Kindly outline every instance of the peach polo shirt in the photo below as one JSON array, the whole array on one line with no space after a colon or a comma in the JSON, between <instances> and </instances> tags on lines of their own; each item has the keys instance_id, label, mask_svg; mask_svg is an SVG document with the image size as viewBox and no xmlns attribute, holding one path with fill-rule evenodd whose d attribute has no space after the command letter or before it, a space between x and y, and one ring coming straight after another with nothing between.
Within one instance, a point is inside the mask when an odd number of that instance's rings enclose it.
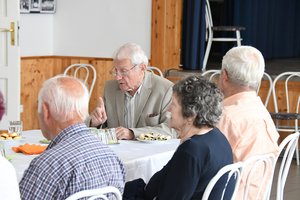
<instances>
[{"instance_id":1,"label":"peach polo shirt","mask_svg":"<svg viewBox=\"0 0 300 200\"><path fill-rule=\"evenodd\" d=\"M242 161L253 155L272 153L277 154L279 149L277 142L279 135L272 119L269 113L263 104L260 98L255 91L247 91L236 94L224 99L224 109L223 114L217 127L221 130L228 140L232 148L234 158L234 162ZM255 189L250 190L250 200L251 196L255 196ZM237 199L241 196L243 191L239 190L237 194ZM259 182L258 185L254 184L253 187L257 188L259 186Z\"/></svg>"}]
</instances>

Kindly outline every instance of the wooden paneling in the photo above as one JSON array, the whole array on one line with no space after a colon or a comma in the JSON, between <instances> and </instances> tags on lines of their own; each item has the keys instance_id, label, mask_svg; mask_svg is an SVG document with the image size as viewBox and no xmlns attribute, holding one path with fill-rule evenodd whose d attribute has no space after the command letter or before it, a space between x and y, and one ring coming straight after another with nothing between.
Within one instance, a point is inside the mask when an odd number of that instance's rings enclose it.
<instances>
[{"instance_id":1,"label":"wooden paneling","mask_svg":"<svg viewBox=\"0 0 300 200\"><path fill-rule=\"evenodd\" d=\"M53 56L49 57L45 56L46 57L30 57L21 59L21 103L23 106L23 113L21 114L21 118L24 123L24 130L35 129L39 128L37 117L37 105L38 93L44 81L56 75L63 73L66 67L72 64L77 63L87 63L91 64L96 68L97 74L97 78L90 102L90 111L94 109L96 105L99 96L102 96L103 88L105 81L110 79L113 77L109 74L112 64L112 59L87 58L71 57L67 57Z\"/></svg>"},{"instance_id":2,"label":"wooden paneling","mask_svg":"<svg viewBox=\"0 0 300 200\"><path fill-rule=\"evenodd\" d=\"M181 0L152 0L152 12L151 47L151 65L160 68L163 73L167 69L173 68L179 69L180 61L181 37L182 6L184 2Z\"/></svg>"},{"instance_id":3,"label":"wooden paneling","mask_svg":"<svg viewBox=\"0 0 300 200\"><path fill-rule=\"evenodd\" d=\"M294 81L289 85L290 105L290 112L295 112L299 95L300 95L300 89L299 91L300 86L300 82L298 81ZM279 81L276 85L277 85L276 89L276 93L279 98L278 97L277 101L279 112L286 112L287 110L286 102L285 98L284 89L284 83L283 81ZM274 112L275 110L274 105L273 96L271 95L270 101L268 105L268 109L270 112Z\"/></svg>"},{"instance_id":4,"label":"wooden paneling","mask_svg":"<svg viewBox=\"0 0 300 200\"><path fill-rule=\"evenodd\" d=\"M76 63L88 63L93 65L97 71L97 80L90 101L90 111L95 108L99 96L102 96L105 81L112 78L109 72L112 65L112 59L108 59L79 57L47 56L40 57L27 57L21 59L21 102L23 106L23 113L20 115L24 123L24 130L39 128L37 118L37 103L38 93L44 81L53 76L63 73L64 69L71 64ZM180 64L181 34L182 10L183 0L152 0L152 18L151 41L151 49L150 64L159 68L164 72L169 68L179 69ZM262 89L259 95L264 99L267 93L268 83L262 83ZM296 98L299 93L300 84L299 82L294 85L294 97ZM269 111L274 111L274 104L271 96L268 108ZM171 80L175 82L181 79L181 77L167 77ZM279 105L283 103L280 101Z\"/></svg>"},{"instance_id":5,"label":"wooden paneling","mask_svg":"<svg viewBox=\"0 0 300 200\"><path fill-rule=\"evenodd\" d=\"M294 82L290 82L289 87L290 112L294 113L295 111L296 113L296 107L298 102L298 98L300 94L300 82L298 81L292 81ZM276 90L276 95L278 96L277 100L278 108L279 112L286 112L287 110L286 101L284 91L285 86L283 81L279 81L276 85L277 85ZM277 122L274 120L275 123L279 125L288 126L294 126L296 121L292 120L277 120ZM268 109L271 113L275 111L273 97L272 95L270 101L268 105ZM279 142L281 142L284 138L290 134L291 133L284 132L280 132L280 137ZM298 120L298 124L300 124L300 120ZM300 140L299 143L300 145Z\"/></svg>"},{"instance_id":6,"label":"wooden paneling","mask_svg":"<svg viewBox=\"0 0 300 200\"><path fill-rule=\"evenodd\" d=\"M50 57L44 56L46 57L29 57L21 59L21 103L23 106L23 113L20 115L24 126L24 130L39 129L37 114L37 107L38 93L44 81L58 74L62 74L67 66L76 63L88 63L94 66L97 72L97 78L93 92L90 101L89 110L92 111L95 107L99 97L103 95L103 90L105 82L113 78L109 72L112 65L112 59L91 58L51 56ZM299 95L300 82L296 82L290 87L291 93L291 97L295 103L295 105L291 109L295 110L296 102ZM269 86L267 81L262 81L261 88L259 94L264 102L267 92ZM271 96L268 106L268 111L273 112L274 110L274 104ZM278 103L281 111L286 110L285 102L281 99ZM169 76L168 79L174 82L176 82L183 77L177 76ZM279 90L281 93L284 89L283 83L279 83ZM280 133L280 141L286 137L287 133Z\"/></svg>"}]
</instances>

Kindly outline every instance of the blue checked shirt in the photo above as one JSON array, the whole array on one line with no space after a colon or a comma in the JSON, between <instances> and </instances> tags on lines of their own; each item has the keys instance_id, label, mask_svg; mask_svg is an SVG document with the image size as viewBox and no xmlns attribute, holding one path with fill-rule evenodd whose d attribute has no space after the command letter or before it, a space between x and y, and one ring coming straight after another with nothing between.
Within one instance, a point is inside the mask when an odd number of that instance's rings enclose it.
<instances>
[{"instance_id":1,"label":"blue checked shirt","mask_svg":"<svg viewBox=\"0 0 300 200\"><path fill-rule=\"evenodd\" d=\"M99 141L94 135L92 135L84 124L75 124L65 129L57 136L51 142L44 153L32 160L29 167L25 172L20 183L20 188L21 198L25 200L31 200L35 199L39 200L60 199L65 199L69 196L77 192L84 190L104 187L109 185L118 188L123 193L125 178L125 172L123 164L117 156L108 146L101 143Z\"/></svg>"}]
</instances>

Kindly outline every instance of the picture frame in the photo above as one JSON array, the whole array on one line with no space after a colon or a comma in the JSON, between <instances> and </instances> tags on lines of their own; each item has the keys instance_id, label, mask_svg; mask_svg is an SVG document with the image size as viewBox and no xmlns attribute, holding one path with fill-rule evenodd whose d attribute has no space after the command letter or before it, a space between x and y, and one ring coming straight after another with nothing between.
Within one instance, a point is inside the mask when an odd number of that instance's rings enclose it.
<instances>
[{"instance_id":1,"label":"picture frame","mask_svg":"<svg viewBox=\"0 0 300 200\"><path fill-rule=\"evenodd\" d=\"M32 13L36 12L39 13L40 11L40 0L31 0L30 7L30 12L34 12Z\"/></svg>"},{"instance_id":2,"label":"picture frame","mask_svg":"<svg viewBox=\"0 0 300 200\"><path fill-rule=\"evenodd\" d=\"M20 0L20 12L23 13L30 13L31 0Z\"/></svg>"},{"instance_id":3,"label":"picture frame","mask_svg":"<svg viewBox=\"0 0 300 200\"><path fill-rule=\"evenodd\" d=\"M23 13L55 13L56 11L56 0L20 0L20 12Z\"/></svg>"},{"instance_id":4,"label":"picture frame","mask_svg":"<svg viewBox=\"0 0 300 200\"><path fill-rule=\"evenodd\" d=\"M56 0L40 0L40 12L43 13L55 13L56 9Z\"/></svg>"}]
</instances>

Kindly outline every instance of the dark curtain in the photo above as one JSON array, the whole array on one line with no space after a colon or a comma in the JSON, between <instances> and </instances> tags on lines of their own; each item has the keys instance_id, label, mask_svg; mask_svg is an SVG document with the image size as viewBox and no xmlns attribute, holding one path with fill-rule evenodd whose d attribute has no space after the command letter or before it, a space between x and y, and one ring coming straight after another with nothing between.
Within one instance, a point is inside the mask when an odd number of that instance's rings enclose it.
<instances>
[{"instance_id":1,"label":"dark curtain","mask_svg":"<svg viewBox=\"0 0 300 200\"><path fill-rule=\"evenodd\" d=\"M205 50L205 25L206 27L205 20L205 0L183 0L183 7L182 30L182 48L181 61L183 69L192 70L198 70L202 69L202 64L204 56Z\"/></svg>"},{"instance_id":2,"label":"dark curtain","mask_svg":"<svg viewBox=\"0 0 300 200\"><path fill-rule=\"evenodd\" d=\"M246 27L246 30L241 33L243 39L242 44L254 46L260 50L266 59L292 57L300 57L300 0L225 0L226 23L228 24L241 25Z\"/></svg>"},{"instance_id":3,"label":"dark curtain","mask_svg":"<svg viewBox=\"0 0 300 200\"><path fill-rule=\"evenodd\" d=\"M221 24L214 23L217 25L238 25L246 27L246 30L240 33L243 39L242 44L253 46L260 50L266 59L300 57L300 0L224 0L223 5L224 10L220 20ZM182 68L188 70L198 70L202 69L202 64L205 51L205 0L183 0L182 43L182 49L181 58ZM223 54L234 45L230 43L222 43L221 54ZM213 16L214 20L217 17ZM218 43L213 43L213 46Z\"/></svg>"}]
</instances>

